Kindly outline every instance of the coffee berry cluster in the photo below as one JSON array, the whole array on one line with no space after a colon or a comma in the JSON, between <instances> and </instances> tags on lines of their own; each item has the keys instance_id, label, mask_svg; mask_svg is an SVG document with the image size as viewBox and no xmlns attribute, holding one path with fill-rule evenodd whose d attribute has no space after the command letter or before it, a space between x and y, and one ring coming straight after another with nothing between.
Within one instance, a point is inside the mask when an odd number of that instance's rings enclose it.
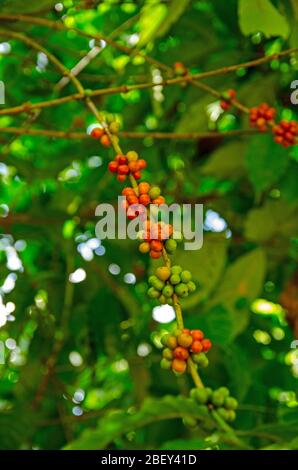
<instances>
[{"instance_id":1,"label":"coffee berry cluster","mask_svg":"<svg viewBox=\"0 0 298 470\"><path fill-rule=\"evenodd\" d=\"M279 124L278 124L273 127L273 132L275 136L274 139L275 142L282 145L287 148L288 147L295 144L296 138L298 134L298 126L297 122L293 121L280 120Z\"/></svg>"},{"instance_id":2,"label":"coffee berry cluster","mask_svg":"<svg viewBox=\"0 0 298 470\"><path fill-rule=\"evenodd\" d=\"M127 176L131 175L137 180L141 178L141 170L147 167L147 162L143 159L139 159L138 153L134 151L130 151L125 155L120 154L116 155L115 159L109 163L108 167L111 173L117 173L117 179L121 182L125 181Z\"/></svg>"},{"instance_id":3,"label":"coffee berry cluster","mask_svg":"<svg viewBox=\"0 0 298 470\"><path fill-rule=\"evenodd\" d=\"M261 132L266 132L268 125L273 125L276 112L275 108L271 107L266 103L261 103L258 107L254 107L250 109L250 126L252 127L256 127Z\"/></svg>"},{"instance_id":4,"label":"coffee berry cluster","mask_svg":"<svg viewBox=\"0 0 298 470\"><path fill-rule=\"evenodd\" d=\"M169 254L173 254L177 247L177 242L174 238L170 238L173 236L173 228L171 224L167 224L163 221L157 222L152 222L149 220L147 220L144 225L144 230L140 234L140 238L142 241L139 247L139 251L144 254L145 253L149 253L152 259L159 259L163 254L163 249Z\"/></svg>"},{"instance_id":5,"label":"coffee berry cluster","mask_svg":"<svg viewBox=\"0 0 298 470\"><path fill-rule=\"evenodd\" d=\"M225 111L227 111L231 106L232 105L231 100L234 100L236 97L236 90L232 89L230 89L223 93L222 94L222 99L220 103L221 108Z\"/></svg>"},{"instance_id":6,"label":"coffee berry cluster","mask_svg":"<svg viewBox=\"0 0 298 470\"><path fill-rule=\"evenodd\" d=\"M230 396L230 391L225 387L221 387L215 391L208 387L200 389L196 388L191 390L190 395L195 401L201 405L205 405L209 411L216 410L219 416L226 421L234 421L236 417L236 410L238 406L238 402L234 397Z\"/></svg>"},{"instance_id":7,"label":"coffee berry cluster","mask_svg":"<svg viewBox=\"0 0 298 470\"><path fill-rule=\"evenodd\" d=\"M158 206L165 203L165 198L160 195L161 192L159 187L155 186L151 186L148 182L142 182L138 184L136 189L129 187L123 188L122 195L126 197L125 204L125 209L127 213L127 217L131 220L142 213L146 214L146 206L153 204Z\"/></svg>"},{"instance_id":8,"label":"coffee berry cluster","mask_svg":"<svg viewBox=\"0 0 298 470\"><path fill-rule=\"evenodd\" d=\"M212 345L209 339L204 338L204 333L200 330L194 330L184 329L182 330L178 330L172 334L166 334L161 337L161 342L164 347L162 353L163 357L160 364L162 369L171 370L178 374L182 374L186 371L188 358L191 358L195 365L202 367L207 367L209 363L206 353L208 352Z\"/></svg>"},{"instance_id":9,"label":"coffee berry cluster","mask_svg":"<svg viewBox=\"0 0 298 470\"><path fill-rule=\"evenodd\" d=\"M157 268L154 275L150 276L148 282L151 287L149 289L147 293L149 297L160 300L158 301L163 304L167 303L171 305L173 293L182 298L189 296L188 295L196 290L196 286L192 279L191 271L183 270L180 265L175 265L170 268L166 266L160 267Z\"/></svg>"}]
</instances>

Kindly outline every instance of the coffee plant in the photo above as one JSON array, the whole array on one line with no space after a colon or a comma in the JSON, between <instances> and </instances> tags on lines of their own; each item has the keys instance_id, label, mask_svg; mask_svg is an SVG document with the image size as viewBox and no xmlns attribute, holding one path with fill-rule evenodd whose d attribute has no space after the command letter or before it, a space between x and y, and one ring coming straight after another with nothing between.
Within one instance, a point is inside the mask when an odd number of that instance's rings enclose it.
<instances>
[{"instance_id":1,"label":"coffee plant","mask_svg":"<svg viewBox=\"0 0 298 470\"><path fill-rule=\"evenodd\" d=\"M89 0L54 2L43 0L28 3L6 0L0 10L0 66L5 102L0 108L1 161L0 166L0 449L247 449L297 449L297 363L298 305L297 294L298 212L296 175L297 169L297 110L291 100L291 85L297 71L298 47L295 33L297 14L296 2L263 0L120 2ZM173 222L157 215L166 204L203 204L203 244L196 250L186 250L188 238ZM134 242L115 235L106 239L98 235L98 203L117 207L117 196L123 196L117 208L132 223L143 222Z\"/></svg>"}]
</instances>

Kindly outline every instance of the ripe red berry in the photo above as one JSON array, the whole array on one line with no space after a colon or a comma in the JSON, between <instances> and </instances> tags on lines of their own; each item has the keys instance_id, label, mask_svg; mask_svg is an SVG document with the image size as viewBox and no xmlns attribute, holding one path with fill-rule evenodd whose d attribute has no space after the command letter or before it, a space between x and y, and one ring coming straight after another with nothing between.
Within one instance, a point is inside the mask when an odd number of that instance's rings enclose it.
<instances>
[{"instance_id":1,"label":"ripe red berry","mask_svg":"<svg viewBox=\"0 0 298 470\"><path fill-rule=\"evenodd\" d=\"M159 251L150 250L150 257L154 259L159 259L161 257L162 253Z\"/></svg>"},{"instance_id":2,"label":"ripe red berry","mask_svg":"<svg viewBox=\"0 0 298 470\"><path fill-rule=\"evenodd\" d=\"M195 342L194 340L191 346L191 351L195 353L200 353L203 349L203 347L201 341L199 341L195 340Z\"/></svg>"},{"instance_id":3,"label":"ripe red berry","mask_svg":"<svg viewBox=\"0 0 298 470\"><path fill-rule=\"evenodd\" d=\"M108 167L110 171L111 172L113 173L117 173L118 169L118 163L115 161L111 161L108 165Z\"/></svg>"},{"instance_id":4,"label":"ripe red berry","mask_svg":"<svg viewBox=\"0 0 298 470\"><path fill-rule=\"evenodd\" d=\"M111 142L109 137L105 134L100 138L100 142L103 146L108 147L111 145Z\"/></svg>"},{"instance_id":5,"label":"ripe red berry","mask_svg":"<svg viewBox=\"0 0 298 470\"><path fill-rule=\"evenodd\" d=\"M140 179L141 178L141 174L138 170L137 172L134 172L133 175L136 180Z\"/></svg>"},{"instance_id":6,"label":"ripe red berry","mask_svg":"<svg viewBox=\"0 0 298 470\"><path fill-rule=\"evenodd\" d=\"M150 204L151 200L150 201L150 196L147 194L141 194L139 198L140 205L141 204L142 204L146 206Z\"/></svg>"},{"instance_id":7,"label":"ripe red berry","mask_svg":"<svg viewBox=\"0 0 298 470\"><path fill-rule=\"evenodd\" d=\"M143 194L147 194L149 192L150 188L150 184L146 182L143 182L138 185L139 194L141 195Z\"/></svg>"},{"instance_id":8,"label":"ripe red berry","mask_svg":"<svg viewBox=\"0 0 298 470\"><path fill-rule=\"evenodd\" d=\"M117 176L117 180L121 182L124 182L126 179L126 175L124 175L118 174Z\"/></svg>"},{"instance_id":9,"label":"ripe red berry","mask_svg":"<svg viewBox=\"0 0 298 470\"><path fill-rule=\"evenodd\" d=\"M129 174L129 169L128 165L119 165L118 169L118 173L122 175L125 175Z\"/></svg>"},{"instance_id":10,"label":"ripe red berry","mask_svg":"<svg viewBox=\"0 0 298 470\"><path fill-rule=\"evenodd\" d=\"M194 341L201 341L204 337L204 333L200 330L196 329L198 330L192 330L191 332L192 338L193 336Z\"/></svg>"},{"instance_id":11,"label":"ripe red berry","mask_svg":"<svg viewBox=\"0 0 298 470\"><path fill-rule=\"evenodd\" d=\"M180 346L176 347L173 352L174 353L174 357L181 360L187 360L189 356L189 353L187 349Z\"/></svg>"},{"instance_id":12,"label":"ripe red berry","mask_svg":"<svg viewBox=\"0 0 298 470\"><path fill-rule=\"evenodd\" d=\"M91 135L92 137L96 139L100 139L104 134L104 129L100 128L101 127L97 127L93 129L92 128Z\"/></svg>"},{"instance_id":13,"label":"ripe red berry","mask_svg":"<svg viewBox=\"0 0 298 470\"><path fill-rule=\"evenodd\" d=\"M143 159L141 159L137 161L138 165L138 169L140 169L138 170L146 168L147 164L147 162Z\"/></svg>"},{"instance_id":14,"label":"ripe red berry","mask_svg":"<svg viewBox=\"0 0 298 470\"><path fill-rule=\"evenodd\" d=\"M161 252L163 249L163 243L161 241L157 240L152 240L150 244L151 251L152 250L157 251L157 252Z\"/></svg>"},{"instance_id":15,"label":"ripe red berry","mask_svg":"<svg viewBox=\"0 0 298 470\"><path fill-rule=\"evenodd\" d=\"M211 348L212 344L210 340L208 339L203 339L202 343L201 343L203 347L203 350L204 352L209 350Z\"/></svg>"},{"instance_id":16,"label":"ripe red berry","mask_svg":"<svg viewBox=\"0 0 298 470\"><path fill-rule=\"evenodd\" d=\"M172 367L173 371L178 372L176 373L181 373L185 372L187 365L185 361L175 358L172 362Z\"/></svg>"}]
</instances>

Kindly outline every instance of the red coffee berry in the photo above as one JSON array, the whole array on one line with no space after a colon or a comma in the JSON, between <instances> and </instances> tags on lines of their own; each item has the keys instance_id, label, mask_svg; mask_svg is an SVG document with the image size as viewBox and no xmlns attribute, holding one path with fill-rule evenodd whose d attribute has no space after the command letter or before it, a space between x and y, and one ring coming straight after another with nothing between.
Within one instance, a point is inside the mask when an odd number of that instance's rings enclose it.
<instances>
[{"instance_id":1,"label":"red coffee berry","mask_svg":"<svg viewBox=\"0 0 298 470\"><path fill-rule=\"evenodd\" d=\"M191 346L191 351L195 353L199 353L203 350L203 346L201 342L202 341L198 341L197 340L193 341L193 342Z\"/></svg>"},{"instance_id":2,"label":"red coffee berry","mask_svg":"<svg viewBox=\"0 0 298 470\"><path fill-rule=\"evenodd\" d=\"M212 344L210 340L208 339L203 339L202 344L201 342L203 349L204 352L209 350L211 348Z\"/></svg>"},{"instance_id":3,"label":"red coffee berry","mask_svg":"<svg viewBox=\"0 0 298 470\"><path fill-rule=\"evenodd\" d=\"M92 128L91 135L92 137L96 139L100 139L104 134L105 133L104 129L100 128L101 127L97 127L93 129Z\"/></svg>"},{"instance_id":4,"label":"red coffee berry","mask_svg":"<svg viewBox=\"0 0 298 470\"><path fill-rule=\"evenodd\" d=\"M180 346L176 347L173 352L174 353L174 357L181 360L187 360L189 356L189 353L187 349Z\"/></svg>"},{"instance_id":5,"label":"red coffee berry","mask_svg":"<svg viewBox=\"0 0 298 470\"><path fill-rule=\"evenodd\" d=\"M138 185L139 194L141 195L146 194L149 192L150 188L150 184L146 182L143 182Z\"/></svg>"},{"instance_id":6,"label":"red coffee berry","mask_svg":"<svg viewBox=\"0 0 298 470\"><path fill-rule=\"evenodd\" d=\"M100 138L100 142L103 146L108 147L112 144L111 143L109 136L108 138L108 135L105 134Z\"/></svg>"},{"instance_id":7,"label":"red coffee berry","mask_svg":"<svg viewBox=\"0 0 298 470\"><path fill-rule=\"evenodd\" d=\"M117 173L118 171L118 163L115 161L111 161L108 166L108 167L110 171L111 172L113 173Z\"/></svg>"}]
</instances>

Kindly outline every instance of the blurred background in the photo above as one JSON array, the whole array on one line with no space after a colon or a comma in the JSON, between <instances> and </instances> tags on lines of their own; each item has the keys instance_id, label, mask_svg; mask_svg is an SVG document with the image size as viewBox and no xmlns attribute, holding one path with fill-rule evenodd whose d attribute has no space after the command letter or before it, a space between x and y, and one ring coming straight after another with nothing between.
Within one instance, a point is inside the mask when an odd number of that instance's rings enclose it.
<instances>
[{"instance_id":1,"label":"blurred background","mask_svg":"<svg viewBox=\"0 0 298 470\"><path fill-rule=\"evenodd\" d=\"M157 303L146 296L148 274L155 264L138 252L137 243L129 240L98 240L95 235L95 207L100 203L115 204L123 186L106 169L115 152L88 136L97 120L79 99L51 107L35 108L27 104L48 101L78 92L49 57L48 51L68 69L74 69L84 89L93 90L154 82L173 77L173 64L179 60L193 74L268 56L298 46L297 29L298 8L295 0L229 0L184 0L136 2L98 1L3 0L0 7L0 78L5 86L5 104L0 106L1 163L0 168L0 449L59 449L64 447L90 449L213 449L236 448L223 440L218 429L207 430L191 418L196 417L185 398L193 384L187 374L180 377L159 368L161 332L175 327L173 310L166 306L156 310ZM196 252L178 250L174 259L192 272L199 289L182 302L186 327L203 329L214 345L209 355L210 366L202 372L203 382L214 388L226 385L240 402L234 433L253 448L297 448L297 393L298 359L294 340L298 333L298 291L297 280L298 222L297 147L284 148L275 144L271 135L249 132L248 116L233 107L224 113L219 98L189 83L95 96L96 106L105 117L114 116L122 125L121 145L125 151L136 150L148 163L143 179L160 186L169 203L204 203L204 245ZM291 103L291 83L297 76L297 52L249 68L239 67L232 73L213 76L202 81L219 93L235 88L239 101L249 108L265 101L276 108L279 118L297 120L297 105ZM211 132L229 133L201 138L176 138L174 134ZM171 133L167 139L154 138L155 131ZM4 109L26 104L12 113ZM54 30L52 21L63 26Z\"/></svg>"}]
</instances>

